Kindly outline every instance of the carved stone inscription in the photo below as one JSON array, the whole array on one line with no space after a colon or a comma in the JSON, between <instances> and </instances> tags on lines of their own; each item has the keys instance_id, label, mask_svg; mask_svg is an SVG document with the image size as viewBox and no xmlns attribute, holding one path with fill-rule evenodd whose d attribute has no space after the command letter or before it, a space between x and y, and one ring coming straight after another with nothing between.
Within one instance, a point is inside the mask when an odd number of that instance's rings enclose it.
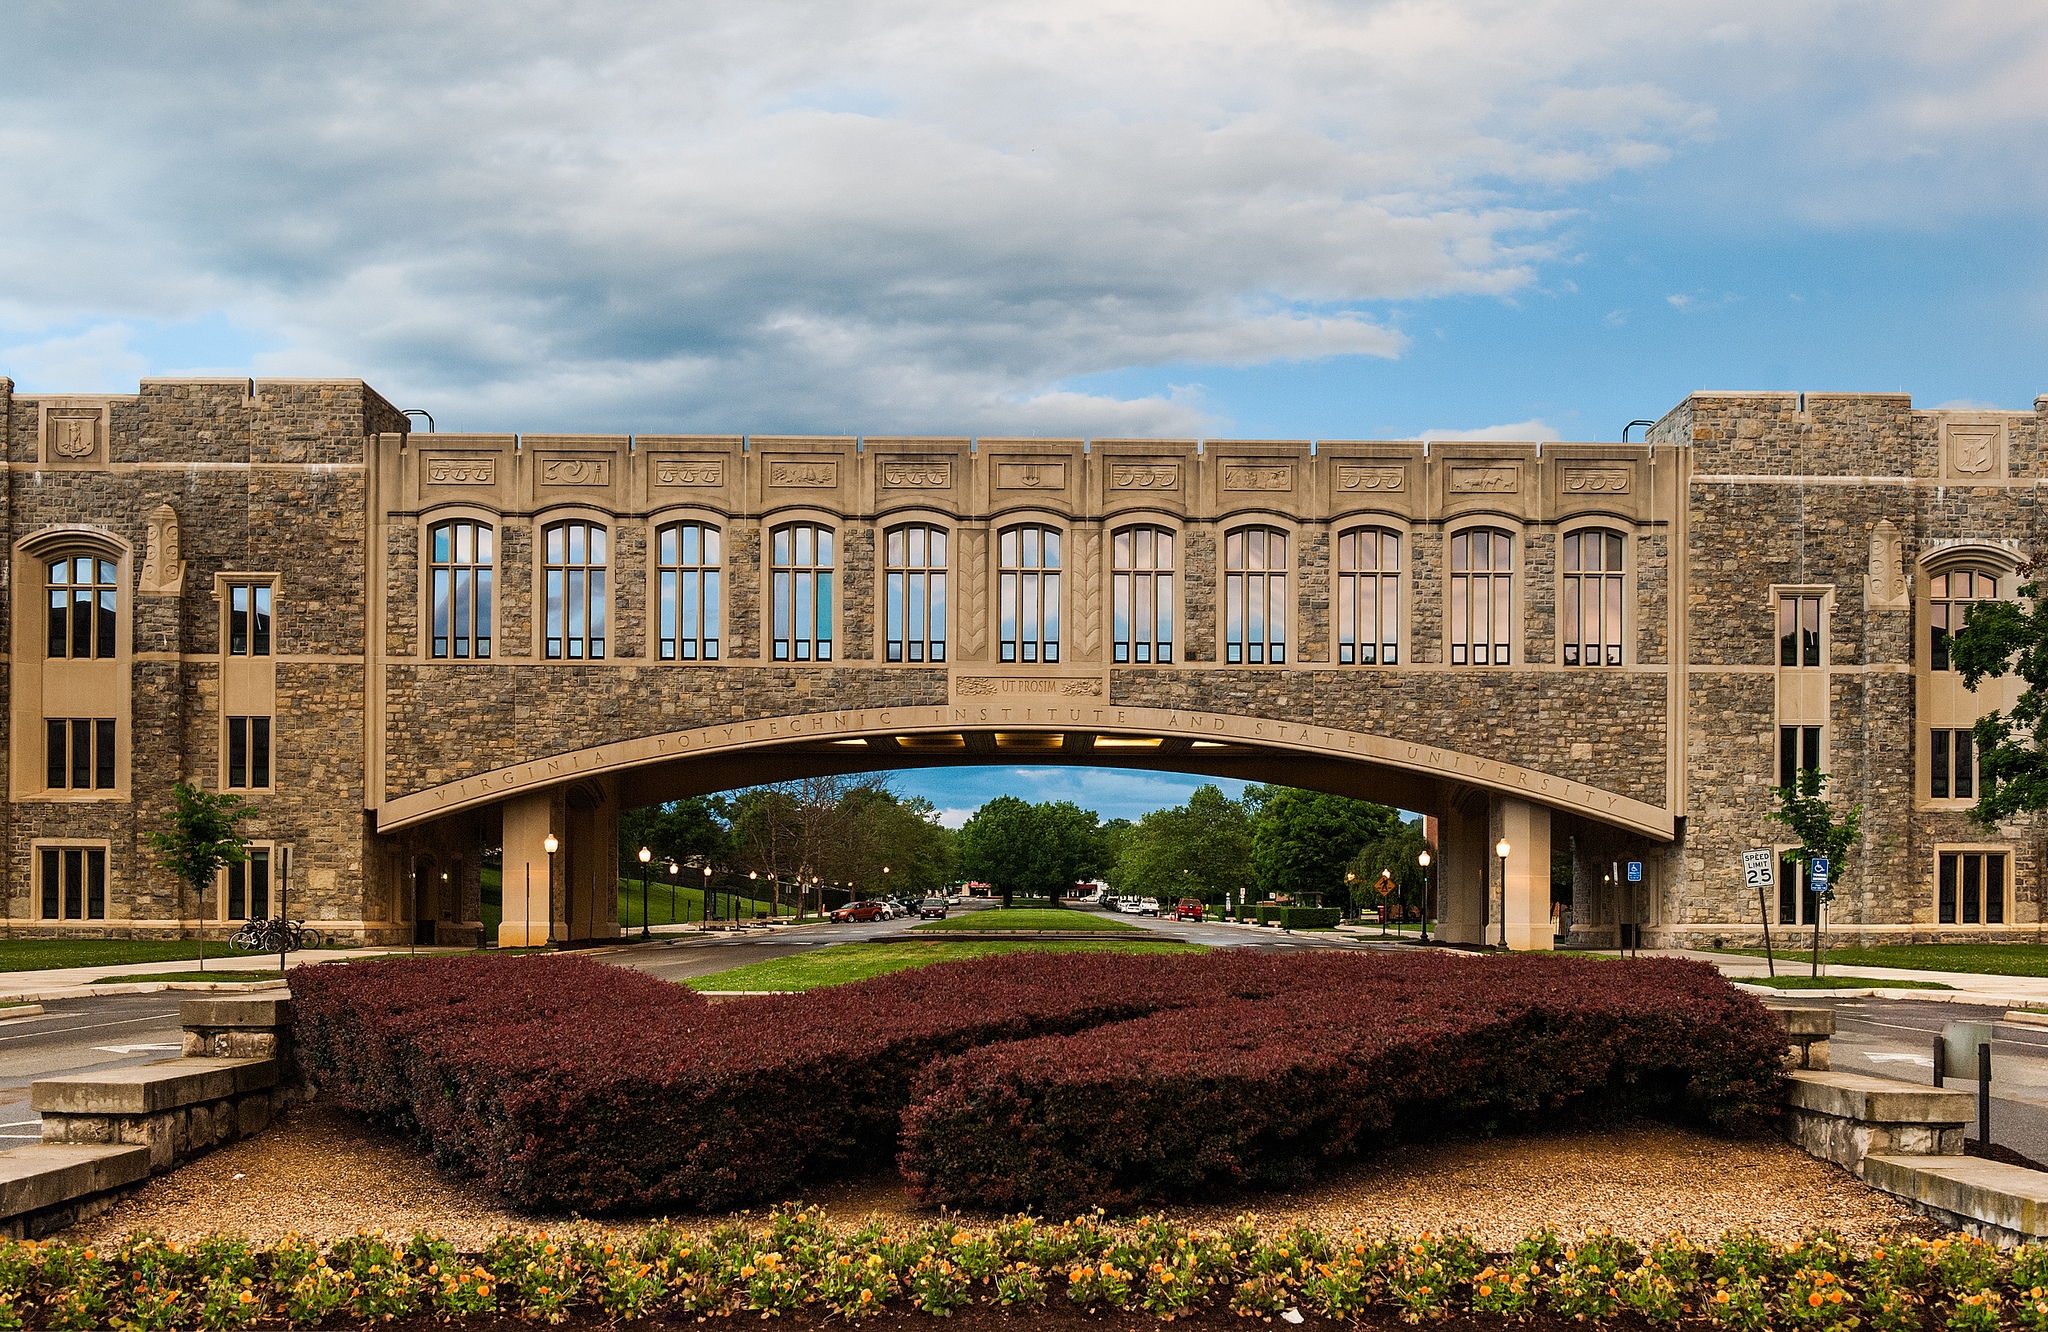
<instances>
[{"instance_id":1,"label":"carved stone inscription","mask_svg":"<svg viewBox=\"0 0 2048 1332\"><path fill-rule=\"evenodd\" d=\"M1068 678L981 676L962 676L953 681L952 692L959 695L980 697L985 696L1033 694L1072 697L1098 697L1104 693L1104 682L1099 678Z\"/></svg>"},{"instance_id":2,"label":"carved stone inscription","mask_svg":"<svg viewBox=\"0 0 2048 1332\"><path fill-rule=\"evenodd\" d=\"M1626 468L1606 469L1568 468L1563 471L1563 485L1565 492L1573 494L1626 494L1632 491L1633 472Z\"/></svg>"},{"instance_id":3,"label":"carved stone inscription","mask_svg":"<svg viewBox=\"0 0 2048 1332\"><path fill-rule=\"evenodd\" d=\"M426 462L427 483L437 485L490 485L495 483L495 459L483 458L429 457Z\"/></svg>"},{"instance_id":4,"label":"carved stone inscription","mask_svg":"<svg viewBox=\"0 0 2048 1332\"><path fill-rule=\"evenodd\" d=\"M541 481L543 485L556 486L597 487L611 484L611 461L607 459L585 458L550 458L541 462Z\"/></svg>"},{"instance_id":5,"label":"carved stone inscription","mask_svg":"<svg viewBox=\"0 0 2048 1332\"><path fill-rule=\"evenodd\" d=\"M1513 464L1498 464L1489 466L1455 466L1449 469L1448 489L1455 494L1496 494L1517 492L1520 488L1519 468Z\"/></svg>"},{"instance_id":6,"label":"carved stone inscription","mask_svg":"<svg viewBox=\"0 0 2048 1332\"><path fill-rule=\"evenodd\" d=\"M1404 470L1397 467L1341 466L1337 468L1338 489L1359 492L1398 492L1404 490Z\"/></svg>"},{"instance_id":7,"label":"carved stone inscription","mask_svg":"<svg viewBox=\"0 0 2048 1332\"><path fill-rule=\"evenodd\" d=\"M951 464L946 461L924 462L902 459L884 460L881 467L882 483L886 488L937 489L949 487L952 483Z\"/></svg>"},{"instance_id":8,"label":"carved stone inscription","mask_svg":"<svg viewBox=\"0 0 2048 1332\"><path fill-rule=\"evenodd\" d=\"M997 488L1002 489L1039 490L1063 490L1066 485L1066 464L1062 462L1038 463L1002 463L997 466Z\"/></svg>"},{"instance_id":9,"label":"carved stone inscription","mask_svg":"<svg viewBox=\"0 0 2048 1332\"><path fill-rule=\"evenodd\" d=\"M1144 465L1122 464L1111 468L1112 487L1119 489L1145 489L1170 490L1179 488L1179 468L1177 464L1158 464Z\"/></svg>"},{"instance_id":10,"label":"carved stone inscription","mask_svg":"<svg viewBox=\"0 0 2048 1332\"><path fill-rule=\"evenodd\" d=\"M46 461L79 463L96 460L99 453L103 412L99 408L53 410L46 419Z\"/></svg>"},{"instance_id":11,"label":"carved stone inscription","mask_svg":"<svg viewBox=\"0 0 2048 1332\"><path fill-rule=\"evenodd\" d=\"M717 487L723 484L723 462L716 460L660 460L655 463L655 484L662 486L695 487Z\"/></svg>"},{"instance_id":12,"label":"carved stone inscription","mask_svg":"<svg viewBox=\"0 0 2048 1332\"><path fill-rule=\"evenodd\" d=\"M1225 465L1223 487L1227 491L1241 491L1274 492L1291 490L1293 485L1293 467L1285 464L1263 464L1244 462Z\"/></svg>"},{"instance_id":13,"label":"carved stone inscription","mask_svg":"<svg viewBox=\"0 0 2048 1332\"><path fill-rule=\"evenodd\" d=\"M768 466L768 485L775 487L815 487L826 488L837 486L837 460L814 460L810 461L773 461Z\"/></svg>"}]
</instances>

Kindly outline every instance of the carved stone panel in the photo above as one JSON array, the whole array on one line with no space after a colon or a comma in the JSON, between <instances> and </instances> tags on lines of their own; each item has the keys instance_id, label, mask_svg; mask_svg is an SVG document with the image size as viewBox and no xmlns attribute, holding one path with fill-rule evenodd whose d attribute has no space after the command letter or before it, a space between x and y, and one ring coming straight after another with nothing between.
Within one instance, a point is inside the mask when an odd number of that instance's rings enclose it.
<instances>
[{"instance_id":1,"label":"carved stone panel","mask_svg":"<svg viewBox=\"0 0 2048 1332\"><path fill-rule=\"evenodd\" d=\"M881 483L884 488L897 489L942 489L952 486L952 463L948 460L924 460L901 458L883 459L880 467Z\"/></svg>"},{"instance_id":2,"label":"carved stone panel","mask_svg":"<svg viewBox=\"0 0 2048 1332\"><path fill-rule=\"evenodd\" d=\"M1180 485L1180 469L1178 464L1145 464L1120 463L1110 466L1111 486L1119 490L1137 489L1142 490L1178 490Z\"/></svg>"},{"instance_id":3,"label":"carved stone panel","mask_svg":"<svg viewBox=\"0 0 2048 1332\"><path fill-rule=\"evenodd\" d=\"M1475 465L1453 465L1448 470L1448 490L1453 495L1490 494L1515 494L1521 490L1520 466L1514 462Z\"/></svg>"},{"instance_id":4,"label":"carved stone panel","mask_svg":"<svg viewBox=\"0 0 2048 1332\"><path fill-rule=\"evenodd\" d=\"M1405 469L1399 466L1380 466L1341 464L1336 468L1337 488L1340 492L1365 493L1390 493L1405 491Z\"/></svg>"},{"instance_id":5,"label":"carved stone panel","mask_svg":"<svg viewBox=\"0 0 2048 1332\"><path fill-rule=\"evenodd\" d=\"M176 595L181 593L186 564L182 556L182 543L178 516L171 504L163 503L153 510L148 523L145 558L138 580L138 592L150 595Z\"/></svg>"},{"instance_id":6,"label":"carved stone panel","mask_svg":"<svg viewBox=\"0 0 2048 1332\"><path fill-rule=\"evenodd\" d=\"M612 462L609 458L545 457L539 461L539 480L545 486L582 487L600 487L610 485Z\"/></svg>"},{"instance_id":7,"label":"carved stone panel","mask_svg":"<svg viewBox=\"0 0 2048 1332\"><path fill-rule=\"evenodd\" d=\"M985 698L1026 695L1078 698L1103 697L1106 692L1105 682L1100 676L1076 677L973 675L961 675L951 678L951 691L954 696L966 698Z\"/></svg>"},{"instance_id":8,"label":"carved stone panel","mask_svg":"<svg viewBox=\"0 0 2048 1332\"><path fill-rule=\"evenodd\" d=\"M1944 475L1949 479L1966 482L2003 480L2006 475L2005 427L2002 422L1986 420L1972 421L1946 421L1941 428Z\"/></svg>"},{"instance_id":9,"label":"carved stone panel","mask_svg":"<svg viewBox=\"0 0 2048 1332\"><path fill-rule=\"evenodd\" d=\"M1625 466L1609 468L1564 468L1562 475L1562 486L1566 495L1618 495L1631 493L1633 486L1633 469Z\"/></svg>"},{"instance_id":10,"label":"carved stone panel","mask_svg":"<svg viewBox=\"0 0 2048 1332\"><path fill-rule=\"evenodd\" d=\"M496 483L496 459L438 456L429 456L425 459L425 479L429 485L477 485L488 486Z\"/></svg>"},{"instance_id":11,"label":"carved stone panel","mask_svg":"<svg viewBox=\"0 0 2048 1332\"><path fill-rule=\"evenodd\" d=\"M1030 462L1026 463L999 463L996 470L996 487L1005 490L1038 490L1053 491L1066 489L1066 464L1062 462Z\"/></svg>"},{"instance_id":12,"label":"carved stone panel","mask_svg":"<svg viewBox=\"0 0 2048 1332\"><path fill-rule=\"evenodd\" d=\"M767 467L767 484L772 487L785 488L831 488L838 484L838 459L819 459L797 460L769 460Z\"/></svg>"},{"instance_id":13,"label":"carved stone panel","mask_svg":"<svg viewBox=\"0 0 2048 1332\"><path fill-rule=\"evenodd\" d=\"M1226 463L1223 470L1223 490L1234 492L1283 492L1293 489L1293 466L1285 463L1267 463L1245 460Z\"/></svg>"},{"instance_id":14,"label":"carved stone panel","mask_svg":"<svg viewBox=\"0 0 2048 1332\"><path fill-rule=\"evenodd\" d=\"M663 487L715 488L724 485L724 462L720 459L699 460L666 458L656 460L653 470L655 485Z\"/></svg>"},{"instance_id":15,"label":"carved stone panel","mask_svg":"<svg viewBox=\"0 0 2048 1332\"><path fill-rule=\"evenodd\" d=\"M67 465L91 465L105 462L106 410L103 406L52 406L43 413L42 461L46 464Z\"/></svg>"},{"instance_id":16,"label":"carved stone panel","mask_svg":"<svg viewBox=\"0 0 2048 1332\"><path fill-rule=\"evenodd\" d=\"M1904 610L1909 608L1909 585L1903 571L1903 540L1896 526L1888 520L1882 520L1872 528L1865 582L1865 599L1869 609Z\"/></svg>"}]
</instances>

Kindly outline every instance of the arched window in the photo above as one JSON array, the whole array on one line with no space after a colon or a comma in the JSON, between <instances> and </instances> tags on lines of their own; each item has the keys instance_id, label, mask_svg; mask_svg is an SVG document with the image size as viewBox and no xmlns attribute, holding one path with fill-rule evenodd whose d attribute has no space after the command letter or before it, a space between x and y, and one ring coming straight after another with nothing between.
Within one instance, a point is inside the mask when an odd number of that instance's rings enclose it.
<instances>
[{"instance_id":1,"label":"arched window","mask_svg":"<svg viewBox=\"0 0 2048 1332\"><path fill-rule=\"evenodd\" d=\"M597 660L606 656L607 618L607 531L603 526L585 521L570 521L550 525L544 530L545 614L545 658L556 660Z\"/></svg>"},{"instance_id":2,"label":"arched window","mask_svg":"<svg viewBox=\"0 0 2048 1332\"><path fill-rule=\"evenodd\" d=\"M1996 575L1980 569L1960 568L1933 575L1929 589L1930 668L1939 671L1950 670L1949 638L1964 626L1968 606L1973 602L1994 599L1998 596Z\"/></svg>"},{"instance_id":3,"label":"arched window","mask_svg":"<svg viewBox=\"0 0 2048 1332\"><path fill-rule=\"evenodd\" d=\"M1061 536L1057 529L1033 525L1006 528L999 537L1000 660L1004 662L1055 662L1059 661Z\"/></svg>"},{"instance_id":4,"label":"arched window","mask_svg":"<svg viewBox=\"0 0 2048 1332\"><path fill-rule=\"evenodd\" d=\"M50 559L47 563L48 628L47 654L51 658L115 658L118 596L118 562L98 555L81 553Z\"/></svg>"},{"instance_id":5,"label":"arched window","mask_svg":"<svg viewBox=\"0 0 2048 1332\"><path fill-rule=\"evenodd\" d=\"M465 518L435 524L429 532L429 557L431 617L430 656L439 659L486 659L492 655L494 548L493 526Z\"/></svg>"},{"instance_id":6,"label":"arched window","mask_svg":"<svg viewBox=\"0 0 2048 1332\"><path fill-rule=\"evenodd\" d=\"M832 659L834 530L817 524L797 523L775 528L772 535L772 659L779 661L824 661Z\"/></svg>"},{"instance_id":7,"label":"arched window","mask_svg":"<svg viewBox=\"0 0 2048 1332\"><path fill-rule=\"evenodd\" d=\"M1113 660L1118 663L1162 663L1173 661L1173 631L1175 534L1163 528L1140 526L1121 529L1113 533Z\"/></svg>"},{"instance_id":8,"label":"arched window","mask_svg":"<svg viewBox=\"0 0 2048 1332\"><path fill-rule=\"evenodd\" d=\"M1286 609L1289 561L1287 535L1277 528L1249 527L1227 532L1225 539L1225 652L1227 664L1277 664L1286 661Z\"/></svg>"},{"instance_id":9,"label":"arched window","mask_svg":"<svg viewBox=\"0 0 2048 1332\"><path fill-rule=\"evenodd\" d=\"M885 543L886 605L886 659L891 662L945 662L946 656L948 593L948 533L940 527L911 523L888 530Z\"/></svg>"},{"instance_id":10,"label":"arched window","mask_svg":"<svg viewBox=\"0 0 2048 1332\"><path fill-rule=\"evenodd\" d=\"M1393 665L1399 664L1399 598L1400 536L1395 531L1379 528L1360 528L1341 533L1338 542L1338 663Z\"/></svg>"},{"instance_id":11,"label":"arched window","mask_svg":"<svg viewBox=\"0 0 2048 1332\"><path fill-rule=\"evenodd\" d=\"M722 588L721 533L717 527L697 522L676 522L659 527L656 536L658 658L667 661L715 660L719 658Z\"/></svg>"},{"instance_id":12,"label":"arched window","mask_svg":"<svg viewBox=\"0 0 2048 1332\"><path fill-rule=\"evenodd\" d=\"M1562 588L1563 665L1620 666L1623 660L1623 538L1617 533L1601 530L1571 532L1564 538Z\"/></svg>"},{"instance_id":13,"label":"arched window","mask_svg":"<svg viewBox=\"0 0 2048 1332\"><path fill-rule=\"evenodd\" d=\"M1459 532L1451 540L1450 664L1507 665L1511 661L1512 537L1505 531L1482 528Z\"/></svg>"}]
</instances>

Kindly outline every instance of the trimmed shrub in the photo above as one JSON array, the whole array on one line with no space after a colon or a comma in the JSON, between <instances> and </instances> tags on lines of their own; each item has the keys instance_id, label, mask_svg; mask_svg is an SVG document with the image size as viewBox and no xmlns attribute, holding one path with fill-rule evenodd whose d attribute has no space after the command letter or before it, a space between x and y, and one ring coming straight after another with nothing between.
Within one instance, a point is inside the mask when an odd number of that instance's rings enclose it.
<instances>
[{"instance_id":1,"label":"trimmed shrub","mask_svg":"<svg viewBox=\"0 0 2048 1332\"><path fill-rule=\"evenodd\" d=\"M1763 1007L1696 962L1228 953L1155 957L1023 954L924 968L821 991L712 1006L680 986L576 957L399 960L306 968L293 976L300 1057L323 1090L346 1105L415 1134L444 1166L471 1172L521 1206L587 1212L717 1207L780 1197L833 1174L882 1166L901 1140L904 1173L926 1197L979 1208L1124 1202L1230 1184L1289 1184L1324 1160L1420 1129L1487 1128L1600 1110L1665 1110L1732 1127L1771 1113L1781 1037Z\"/></svg>"}]
</instances>

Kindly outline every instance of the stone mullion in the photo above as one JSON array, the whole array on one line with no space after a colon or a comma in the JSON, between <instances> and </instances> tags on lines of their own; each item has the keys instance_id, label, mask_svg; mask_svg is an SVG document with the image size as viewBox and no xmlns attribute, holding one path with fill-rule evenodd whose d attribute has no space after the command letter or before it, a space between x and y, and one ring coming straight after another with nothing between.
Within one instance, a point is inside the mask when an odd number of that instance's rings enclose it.
<instances>
[{"instance_id":1,"label":"stone mullion","mask_svg":"<svg viewBox=\"0 0 2048 1332\"><path fill-rule=\"evenodd\" d=\"M1409 539L1407 583L1403 590L1408 603L1408 659L1411 664L1441 664L1444 660L1444 642L1447 593L1444 569L1446 538L1440 527L1418 528Z\"/></svg>"},{"instance_id":2,"label":"stone mullion","mask_svg":"<svg viewBox=\"0 0 2048 1332\"><path fill-rule=\"evenodd\" d=\"M838 570L841 582L839 657L849 661L865 661L874 659L874 627L876 619L875 533L872 527L850 525L843 528Z\"/></svg>"},{"instance_id":3,"label":"stone mullion","mask_svg":"<svg viewBox=\"0 0 2048 1332\"><path fill-rule=\"evenodd\" d=\"M756 525L733 524L727 531L724 571L727 621L725 632L728 644L726 655L733 660L757 660L763 655L762 552L762 529Z\"/></svg>"},{"instance_id":4,"label":"stone mullion","mask_svg":"<svg viewBox=\"0 0 2048 1332\"><path fill-rule=\"evenodd\" d=\"M494 594L499 624L495 630L493 649L495 657L528 658L535 654L533 611L534 590L537 573L533 561L534 528L530 520L507 520L499 525L497 567L494 576Z\"/></svg>"},{"instance_id":5,"label":"stone mullion","mask_svg":"<svg viewBox=\"0 0 2048 1332\"><path fill-rule=\"evenodd\" d=\"M1190 524L1185 530L1183 563L1185 586L1182 592L1185 620L1185 640L1181 657L1188 662L1214 662L1217 656L1218 606L1221 596L1217 557L1218 541L1213 526Z\"/></svg>"},{"instance_id":6,"label":"stone mullion","mask_svg":"<svg viewBox=\"0 0 2048 1332\"><path fill-rule=\"evenodd\" d=\"M1521 601L1524 632L1523 642L1517 649L1520 663L1527 665L1551 664L1557 660L1556 644L1557 628L1556 601L1558 590L1557 574L1559 538L1555 528L1531 528L1523 540Z\"/></svg>"},{"instance_id":7,"label":"stone mullion","mask_svg":"<svg viewBox=\"0 0 2048 1332\"><path fill-rule=\"evenodd\" d=\"M1331 536L1327 526L1304 527L1297 538L1298 550L1295 564L1297 584L1297 626L1290 649L1297 662L1329 662L1332 658L1332 615Z\"/></svg>"},{"instance_id":8,"label":"stone mullion","mask_svg":"<svg viewBox=\"0 0 2048 1332\"><path fill-rule=\"evenodd\" d=\"M648 566L648 528L643 524L619 522L613 528L613 558L611 571L612 621L608 652L612 657L635 660L647 655L647 609L651 593Z\"/></svg>"}]
</instances>

